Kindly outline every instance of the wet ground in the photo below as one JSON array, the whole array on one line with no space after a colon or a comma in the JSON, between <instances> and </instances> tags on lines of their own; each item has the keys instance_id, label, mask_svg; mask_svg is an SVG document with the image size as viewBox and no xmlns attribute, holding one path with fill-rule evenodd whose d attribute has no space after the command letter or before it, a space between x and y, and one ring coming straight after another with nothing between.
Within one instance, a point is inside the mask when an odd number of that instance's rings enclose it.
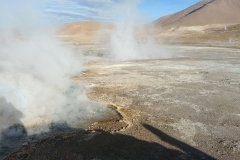
<instances>
[{"instance_id":1,"label":"wet ground","mask_svg":"<svg viewBox=\"0 0 240 160\"><path fill-rule=\"evenodd\" d=\"M102 58L95 60L97 62L90 62L85 65L86 71L81 76L72 78L79 84L85 84L87 87L86 93L92 101L114 108L119 112L118 116L108 118L100 122L97 122L87 127L85 132L77 132L70 134L63 134L40 140L27 144L12 154L7 159L240 159L240 54L240 49L205 47L183 46L168 46L175 52L173 58L135 61L113 62Z\"/></svg>"}]
</instances>

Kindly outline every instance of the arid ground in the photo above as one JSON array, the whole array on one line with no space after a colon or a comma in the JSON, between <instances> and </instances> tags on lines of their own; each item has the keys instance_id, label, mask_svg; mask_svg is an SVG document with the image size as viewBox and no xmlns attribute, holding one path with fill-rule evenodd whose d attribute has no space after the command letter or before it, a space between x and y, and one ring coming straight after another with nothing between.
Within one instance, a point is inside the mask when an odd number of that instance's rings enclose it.
<instances>
[{"instance_id":1,"label":"arid ground","mask_svg":"<svg viewBox=\"0 0 240 160\"><path fill-rule=\"evenodd\" d=\"M109 107L112 114L93 112L108 116L95 122L87 122L91 125L77 121L83 125L76 129L70 127L66 124L51 124L49 132L36 135L28 135L27 131L28 127L23 125L20 120L22 116L21 112L16 112L16 117L7 117L19 123L6 129L6 133L17 133L21 136L9 136L3 132L0 141L0 159L13 160L102 160L123 160L127 159L140 160L177 160L194 159L209 160L213 159L226 160L240 160L240 154L240 16L240 0L203 0L198 3L181 11L160 18L152 22L139 27L131 26L131 32L126 32L129 24L122 28L118 26L95 21L85 21L68 23L58 27L57 38L62 40L64 45L74 45L75 51L80 54L75 57L80 62L84 62L85 71L79 75L70 79L80 86L85 86L84 92L91 103L97 106ZM131 44L140 51L138 44L148 42L150 37L154 44L149 46L156 47L155 42L165 49L156 48L165 58L161 58L137 60L114 61L109 58L112 51L108 47L112 39L120 48L113 48L119 51L123 45L132 48ZM10 110L15 107L0 97L1 102ZM155 55L154 48L148 47L149 55ZM21 34L16 34L17 39L23 38Z\"/></svg>"},{"instance_id":2,"label":"arid ground","mask_svg":"<svg viewBox=\"0 0 240 160\"><path fill-rule=\"evenodd\" d=\"M6 160L17 159L110 159L233 159L240 159L240 110L239 106L240 102L240 49L219 47L179 46L170 45L166 47L175 53L172 58L135 61L123 61L115 62L105 59L103 54L99 58L99 53L104 53L104 50L88 50L85 55L85 59L94 58L93 61L85 64L86 71L78 77L72 78L76 83L88 86L86 92L89 98L93 101L110 107L117 110L118 114L114 117L110 117L98 122L94 123L81 132L76 132L69 134L62 134L25 144L7 157ZM89 53L97 53L90 56Z\"/></svg>"}]
</instances>

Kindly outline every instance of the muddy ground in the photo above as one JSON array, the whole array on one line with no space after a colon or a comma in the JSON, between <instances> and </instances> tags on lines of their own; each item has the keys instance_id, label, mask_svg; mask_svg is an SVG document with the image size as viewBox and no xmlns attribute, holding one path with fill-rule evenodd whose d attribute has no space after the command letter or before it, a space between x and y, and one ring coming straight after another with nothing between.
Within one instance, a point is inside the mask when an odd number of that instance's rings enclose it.
<instances>
[{"instance_id":1,"label":"muddy ground","mask_svg":"<svg viewBox=\"0 0 240 160\"><path fill-rule=\"evenodd\" d=\"M99 122L94 123L83 131L76 132L69 134L60 134L44 139L37 140L31 143L25 144L7 157L6 160L17 159L94 159L168 159L240 159L240 50L231 48L184 46L169 46L175 53L172 58L147 60L111 62L104 58L95 59L94 62L90 62L85 65L86 71L81 76L73 78L76 83L84 84L88 87L86 93L91 100L98 103L107 105L112 108L117 110L118 114L113 117L109 117Z\"/></svg>"}]
</instances>

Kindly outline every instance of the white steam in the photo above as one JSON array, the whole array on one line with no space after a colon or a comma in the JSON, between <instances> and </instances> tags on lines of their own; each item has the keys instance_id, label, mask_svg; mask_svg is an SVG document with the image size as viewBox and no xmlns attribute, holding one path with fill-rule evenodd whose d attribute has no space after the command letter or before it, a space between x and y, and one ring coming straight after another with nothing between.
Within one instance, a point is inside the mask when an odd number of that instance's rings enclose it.
<instances>
[{"instance_id":1,"label":"white steam","mask_svg":"<svg viewBox=\"0 0 240 160\"><path fill-rule=\"evenodd\" d=\"M6 0L0 2L0 118L1 122L0 127L0 132L4 131L10 126L17 124L23 124L27 129L28 134L33 134L49 130L49 125L36 128L36 130L28 130L41 124L60 123L65 123L73 127L84 121L89 115L96 116L94 112L98 114L105 108L97 107L86 102L87 97L83 95L84 87L77 86L70 78L70 77L79 75L83 71L82 62L75 54L73 49L67 47L61 42L55 38L54 30L45 15L41 13L41 8L47 0L42 1L41 3L30 0ZM104 14L111 15L111 18L115 20L115 29L110 36L109 46L110 58L114 60L128 60L158 58L165 58L170 56L168 52L152 38L148 36L143 28L135 27L146 23L145 19L141 17L137 10L136 5L141 1L137 0L128 1L128 0L121 1L108 1L108 3L103 3L104 7L108 8L108 11L100 14Z\"/></svg>"},{"instance_id":2,"label":"white steam","mask_svg":"<svg viewBox=\"0 0 240 160\"><path fill-rule=\"evenodd\" d=\"M57 121L63 117L67 118L67 115L62 115L67 111L73 109L78 105L74 103L79 103L79 97L82 93L81 89L76 89L77 87L69 80L70 76L78 75L82 70L82 65L80 61L75 60L70 50L68 50L64 47L52 37L36 35L33 37L26 38L22 40L11 41L11 43L3 46L0 54L1 60L0 67L1 65L0 80L0 97L4 97L9 104L10 102L13 106L24 114L24 118L20 119L25 123L34 121L38 118L41 117L50 121ZM74 86L74 92L70 90Z\"/></svg>"},{"instance_id":3,"label":"white steam","mask_svg":"<svg viewBox=\"0 0 240 160\"><path fill-rule=\"evenodd\" d=\"M11 0L11 2L1 1L0 8L0 78L0 133L15 124L23 124L28 129L28 134L40 133L49 129L49 126L41 127L41 125L53 123L65 123L70 126L74 127L86 120L88 115L97 116L92 113L104 108L94 106L83 101L87 99L83 94L84 87L80 87L71 81L70 77L79 75L83 70L82 64L81 60L76 58L72 49L66 46L55 38L55 34L45 18L45 16L36 11L36 5L33 1L23 0L21 2L17 0ZM35 127L35 131L29 129Z\"/></svg>"},{"instance_id":4,"label":"white steam","mask_svg":"<svg viewBox=\"0 0 240 160\"><path fill-rule=\"evenodd\" d=\"M163 47L163 46L156 42L156 40L147 33L154 29L151 25L140 27L148 21L138 13L137 6L140 1L138 0L129 1L125 0L120 2L112 4L112 9L109 14L116 18L115 24L115 28L110 36L109 46L110 58L114 60L129 60L146 59L163 58L167 58L171 57L170 52Z\"/></svg>"}]
</instances>

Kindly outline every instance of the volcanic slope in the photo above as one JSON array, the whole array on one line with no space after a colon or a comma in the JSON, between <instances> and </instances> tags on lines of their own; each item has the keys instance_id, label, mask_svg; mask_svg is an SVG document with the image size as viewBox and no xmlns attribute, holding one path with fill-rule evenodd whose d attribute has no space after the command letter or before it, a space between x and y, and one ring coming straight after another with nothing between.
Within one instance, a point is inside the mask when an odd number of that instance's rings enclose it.
<instances>
[{"instance_id":1,"label":"volcanic slope","mask_svg":"<svg viewBox=\"0 0 240 160\"><path fill-rule=\"evenodd\" d=\"M112 25L100 22L92 21L84 21L80 22L74 22L65 24L60 26L58 34L59 37L68 41L81 41L88 42L93 40L97 37L101 36L102 33L102 35L109 34L109 33L113 28L113 26ZM101 35L100 33L101 30Z\"/></svg>"},{"instance_id":2,"label":"volcanic slope","mask_svg":"<svg viewBox=\"0 0 240 160\"><path fill-rule=\"evenodd\" d=\"M211 24L233 24L240 23L240 0L204 0L186 9L176 13L162 17L154 21L153 24L158 27L160 27L160 26L164 29L171 28L169 27L190 26L204 25Z\"/></svg>"}]
</instances>

